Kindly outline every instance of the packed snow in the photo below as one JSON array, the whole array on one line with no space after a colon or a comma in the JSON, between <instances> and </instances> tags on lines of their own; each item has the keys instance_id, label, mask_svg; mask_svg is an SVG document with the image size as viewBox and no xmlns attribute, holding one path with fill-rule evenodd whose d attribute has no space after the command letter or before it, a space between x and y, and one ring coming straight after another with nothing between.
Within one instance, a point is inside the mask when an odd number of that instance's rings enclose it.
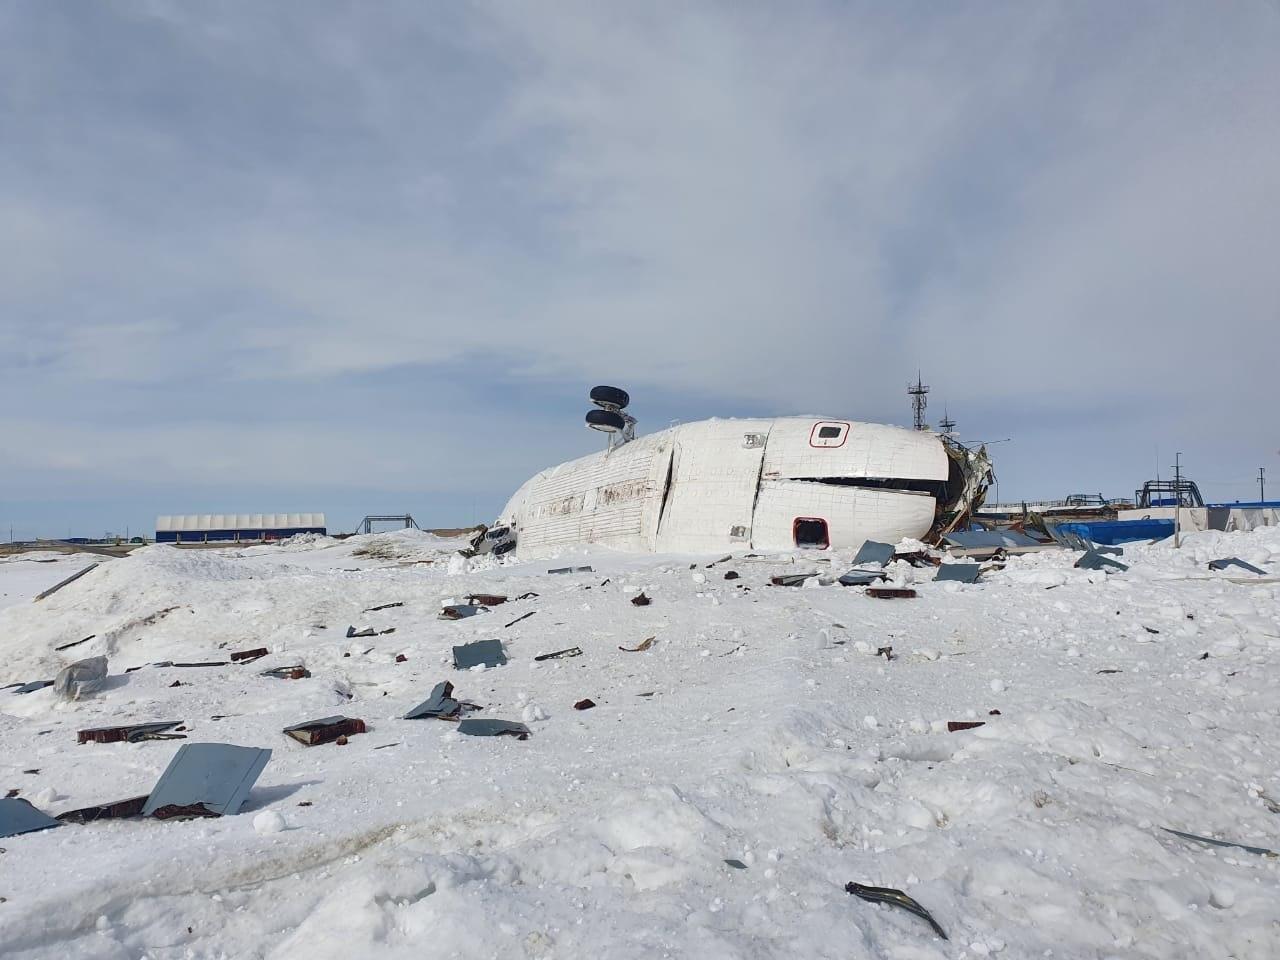
<instances>
[{"instance_id":1,"label":"packed snow","mask_svg":"<svg viewBox=\"0 0 1280 960\"><path fill-rule=\"evenodd\" d=\"M106 655L111 673L103 688L79 700L0 689L0 785L50 814L147 794L182 743L218 742L272 749L272 757L239 814L218 819L97 821L0 839L0 955L19 958L331 958L512 957L1152 958L1280 956L1280 858L1180 838L1164 828L1280 851L1280 530L1192 534L1182 544L1127 545L1122 573L1075 570L1073 550L1017 555L973 585L929 582L933 572L893 562L890 582L917 590L916 599L876 599L829 581L848 568L848 554L717 558L577 552L534 563L458 557L459 543L410 532L214 551L151 546L109 561L41 602L29 598L92 560L30 556L0 560L0 684L49 679L75 660ZM444 679L483 710L470 716L526 723L529 739L462 736L450 721L399 719ZM80 728L180 719L189 740L77 745ZM363 719L369 729L346 742L306 747L280 732L288 725L336 714ZM906 910L846 894L848 882L900 889L928 909L950 940ZM453 670L452 646L500 637L509 663L492 669ZM513 598L457 622L439 619L441 609L480 592ZM259 646L271 653L251 664L185 668L154 663L218 661ZM1268 572L1208 571L1208 560L1237 555ZM770 586L774 574L819 571L801 587ZM272 679L263 670L301 664L310 678ZM536 662L534 656L575 647L582 655ZM984 724L948 733L949 721Z\"/></svg>"}]
</instances>

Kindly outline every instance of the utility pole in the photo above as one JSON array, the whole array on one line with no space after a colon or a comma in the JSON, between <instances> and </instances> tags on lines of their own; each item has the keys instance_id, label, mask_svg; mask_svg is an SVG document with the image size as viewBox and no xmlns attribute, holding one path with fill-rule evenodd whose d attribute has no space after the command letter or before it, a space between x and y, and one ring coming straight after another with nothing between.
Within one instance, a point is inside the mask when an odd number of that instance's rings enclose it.
<instances>
[{"instance_id":1,"label":"utility pole","mask_svg":"<svg viewBox=\"0 0 1280 960\"><path fill-rule=\"evenodd\" d=\"M924 431L929 428L925 420L925 413L927 406L927 398L930 388L922 383L922 378L918 370L917 384L908 386L908 394L912 398L914 429L918 431Z\"/></svg>"},{"instance_id":2,"label":"utility pole","mask_svg":"<svg viewBox=\"0 0 1280 960\"><path fill-rule=\"evenodd\" d=\"M1264 467L1259 467L1259 473L1258 477L1259 487L1259 502L1265 502L1265 471Z\"/></svg>"},{"instance_id":3,"label":"utility pole","mask_svg":"<svg viewBox=\"0 0 1280 960\"><path fill-rule=\"evenodd\" d=\"M1182 497L1180 466L1180 452L1175 452L1175 488L1174 492L1175 506L1174 525L1175 523L1174 542L1175 549L1180 548L1180 516Z\"/></svg>"}]
</instances>

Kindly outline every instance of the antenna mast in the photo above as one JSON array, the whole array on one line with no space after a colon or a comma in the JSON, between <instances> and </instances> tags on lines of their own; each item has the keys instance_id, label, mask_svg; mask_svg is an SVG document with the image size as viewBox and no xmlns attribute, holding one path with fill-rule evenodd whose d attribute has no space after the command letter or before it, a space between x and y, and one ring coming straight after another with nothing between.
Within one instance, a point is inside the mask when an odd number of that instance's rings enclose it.
<instances>
[{"instance_id":1,"label":"antenna mast","mask_svg":"<svg viewBox=\"0 0 1280 960\"><path fill-rule=\"evenodd\" d=\"M917 384L913 385L909 384L907 392L912 399L914 418L914 429L918 431L928 430L928 426L924 419L927 406L927 398L930 388L922 383L922 377L918 370Z\"/></svg>"}]
</instances>

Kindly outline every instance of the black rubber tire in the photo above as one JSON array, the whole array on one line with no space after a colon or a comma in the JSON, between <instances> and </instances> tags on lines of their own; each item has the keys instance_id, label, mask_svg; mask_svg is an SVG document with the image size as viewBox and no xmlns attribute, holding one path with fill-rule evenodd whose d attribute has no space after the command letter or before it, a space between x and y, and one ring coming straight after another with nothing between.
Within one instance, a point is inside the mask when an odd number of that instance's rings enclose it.
<instances>
[{"instance_id":1,"label":"black rubber tire","mask_svg":"<svg viewBox=\"0 0 1280 960\"><path fill-rule=\"evenodd\" d=\"M629 395L626 391L615 387L602 385L591 388L590 395L591 402L607 404L620 409L624 409L629 405L630 399Z\"/></svg>"},{"instance_id":2,"label":"black rubber tire","mask_svg":"<svg viewBox=\"0 0 1280 960\"><path fill-rule=\"evenodd\" d=\"M621 414L608 410L599 409L588 411L585 418L585 422L590 428L611 433L621 432L625 427L625 422Z\"/></svg>"}]
</instances>

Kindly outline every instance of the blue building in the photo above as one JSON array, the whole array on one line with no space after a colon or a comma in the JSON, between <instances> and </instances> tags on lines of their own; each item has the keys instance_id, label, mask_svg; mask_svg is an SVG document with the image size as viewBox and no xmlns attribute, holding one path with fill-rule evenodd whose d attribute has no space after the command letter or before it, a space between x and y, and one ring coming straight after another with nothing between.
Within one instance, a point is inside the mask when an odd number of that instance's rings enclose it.
<instances>
[{"instance_id":1,"label":"blue building","mask_svg":"<svg viewBox=\"0 0 1280 960\"><path fill-rule=\"evenodd\" d=\"M157 543L252 542L283 539L301 533L327 534L325 517L324 513L280 513L276 514L218 514L161 516L157 518L155 539Z\"/></svg>"}]
</instances>

